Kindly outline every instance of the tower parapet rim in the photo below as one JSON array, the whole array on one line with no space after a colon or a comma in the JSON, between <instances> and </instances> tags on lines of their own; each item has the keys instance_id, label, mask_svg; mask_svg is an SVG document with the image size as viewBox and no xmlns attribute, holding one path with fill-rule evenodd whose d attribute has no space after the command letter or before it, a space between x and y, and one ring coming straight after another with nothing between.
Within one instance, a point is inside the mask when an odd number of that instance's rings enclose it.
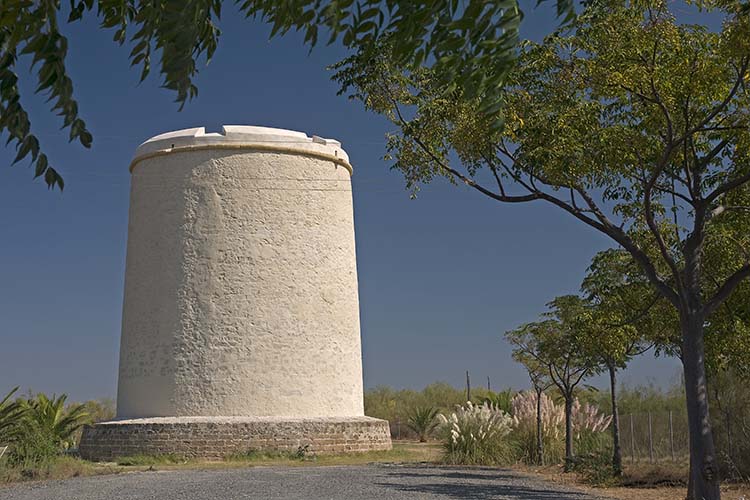
<instances>
[{"instance_id":1,"label":"tower parapet rim","mask_svg":"<svg viewBox=\"0 0 750 500\"><path fill-rule=\"evenodd\" d=\"M353 170L348 155L337 140L325 138L314 135L310 137L303 132L267 127L239 125L224 125L221 132L206 133L205 127L190 128L159 134L147 140L138 146L129 168L131 172L139 162L145 159L183 151L192 151L204 149L239 149L267 151L291 154L302 154L330 161L345 167L351 174Z\"/></svg>"}]
</instances>

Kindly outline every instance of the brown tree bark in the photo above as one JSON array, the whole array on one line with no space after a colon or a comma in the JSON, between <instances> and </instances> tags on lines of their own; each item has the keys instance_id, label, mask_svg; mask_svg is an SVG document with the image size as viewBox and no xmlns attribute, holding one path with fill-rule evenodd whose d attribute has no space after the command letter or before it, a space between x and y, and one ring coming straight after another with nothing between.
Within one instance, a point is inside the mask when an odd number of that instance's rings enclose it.
<instances>
[{"instance_id":1,"label":"brown tree bark","mask_svg":"<svg viewBox=\"0 0 750 500\"><path fill-rule=\"evenodd\" d=\"M620 439L619 423L619 410L616 392L616 366L611 362L607 362L610 378L612 413L613 454L612 464L613 468L613 474L616 476L622 476L622 455Z\"/></svg>"},{"instance_id":2,"label":"brown tree bark","mask_svg":"<svg viewBox=\"0 0 750 500\"><path fill-rule=\"evenodd\" d=\"M703 330L704 318L701 313L690 312L681 316L681 325L683 332L682 352L687 408L690 446L690 471L688 495L689 500L720 500L718 465L709 414L708 393L706 383L705 360Z\"/></svg>"},{"instance_id":3,"label":"brown tree bark","mask_svg":"<svg viewBox=\"0 0 750 500\"><path fill-rule=\"evenodd\" d=\"M564 471L568 472L572 470L574 457L573 430L572 425L572 418L573 394L565 394L565 458Z\"/></svg>"},{"instance_id":4,"label":"brown tree bark","mask_svg":"<svg viewBox=\"0 0 750 500\"><path fill-rule=\"evenodd\" d=\"M541 401L542 389L536 386L535 389L537 398L536 403L536 441L537 463L540 465L544 465L544 457L543 434L542 416Z\"/></svg>"}]
</instances>

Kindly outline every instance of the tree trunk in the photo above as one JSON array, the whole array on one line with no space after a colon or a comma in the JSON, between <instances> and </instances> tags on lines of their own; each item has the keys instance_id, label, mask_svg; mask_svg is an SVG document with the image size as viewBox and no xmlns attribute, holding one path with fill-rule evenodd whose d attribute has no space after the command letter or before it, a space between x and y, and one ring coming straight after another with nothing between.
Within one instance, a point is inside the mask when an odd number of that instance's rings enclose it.
<instances>
[{"instance_id":1,"label":"tree trunk","mask_svg":"<svg viewBox=\"0 0 750 500\"><path fill-rule=\"evenodd\" d=\"M719 500L720 496L717 460L709 415L708 395L704 360L703 315L696 313L681 314L681 322L683 342L682 351L687 407L690 448L690 471L688 500Z\"/></svg>"},{"instance_id":2,"label":"tree trunk","mask_svg":"<svg viewBox=\"0 0 750 500\"><path fill-rule=\"evenodd\" d=\"M537 397L536 404L536 441L537 463L540 465L544 465L543 454L544 454L543 441L543 434L541 400L542 390L539 388L535 388Z\"/></svg>"},{"instance_id":3,"label":"tree trunk","mask_svg":"<svg viewBox=\"0 0 750 500\"><path fill-rule=\"evenodd\" d=\"M573 401L572 395L565 395L565 458L564 471L567 472L572 471L574 450L573 447L572 411Z\"/></svg>"},{"instance_id":4,"label":"tree trunk","mask_svg":"<svg viewBox=\"0 0 750 500\"><path fill-rule=\"evenodd\" d=\"M622 456L620 440L619 419L619 411L616 392L616 368L614 363L608 363L608 367L610 376L611 398L612 408L612 424L613 446L613 461L612 459L613 473L616 476L622 476Z\"/></svg>"}]
</instances>

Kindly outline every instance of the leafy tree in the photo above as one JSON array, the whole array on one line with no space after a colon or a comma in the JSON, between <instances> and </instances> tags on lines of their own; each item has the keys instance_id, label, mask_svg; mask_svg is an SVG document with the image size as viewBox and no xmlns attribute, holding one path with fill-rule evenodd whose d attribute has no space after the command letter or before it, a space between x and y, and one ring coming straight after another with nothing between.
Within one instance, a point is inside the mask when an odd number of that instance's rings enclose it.
<instances>
[{"instance_id":1,"label":"leafy tree","mask_svg":"<svg viewBox=\"0 0 750 500\"><path fill-rule=\"evenodd\" d=\"M585 378L599 369L586 354L578 342L579 338L577 333L583 312L583 300L574 296L564 296L556 299L549 305L551 309L542 321L526 324L515 330L506 332L506 338L514 347L514 357L533 366L533 373L541 375L542 369L546 369L549 379L558 390L564 401L565 413L565 471L572 467L574 455L573 443L574 439L572 414L576 391ZM537 383L542 384L544 380L540 377Z\"/></svg>"},{"instance_id":2,"label":"leafy tree","mask_svg":"<svg viewBox=\"0 0 750 500\"><path fill-rule=\"evenodd\" d=\"M568 28L559 30L540 44L526 43L503 91L505 126L496 132L485 116L475 112L482 98L473 104L456 88L453 97L446 97L434 68L414 71L389 57L387 43L375 58L359 53L337 66L339 83L368 108L390 118L399 129L388 138L389 153L412 189L441 176L501 203L542 202L554 206L610 238L631 255L655 290L673 307L680 324L679 346L684 368L691 451L690 497L711 500L720 498L716 454L710 425L705 366L705 327L719 307L750 274L748 250L718 267L711 286L704 279L704 251L716 242L731 239L745 246L750 211L740 195L750 180L750 93L747 89L750 42L750 17L737 12L738 2L722 2L727 16L720 32L711 32L702 26L678 24L664 0L635 2L600 0L588 2L585 10ZM736 224L722 224L721 220L731 216Z\"/></svg>"},{"instance_id":3,"label":"leafy tree","mask_svg":"<svg viewBox=\"0 0 750 500\"><path fill-rule=\"evenodd\" d=\"M612 415L613 453L612 465L615 477L622 475L622 456L619 431L619 413L617 397L617 371L625 368L632 358L645 352L655 345L663 345L670 329L675 327L675 323L667 320L671 315L666 302L641 275L629 254L622 250L607 250L596 255L582 286L582 290L586 296L586 306L581 328L578 332L580 344L591 358L603 366L609 374Z\"/></svg>"},{"instance_id":4,"label":"leafy tree","mask_svg":"<svg viewBox=\"0 0 750 500\"><path fill-rule=\"evenodd\" d=\"M43 176L48 186L63 188L64 182L59 172L52 167L32 129L28 113L21 100L16 69L19 58L27 56L35 67L38 93L46 93L70 138L88 149L94 139L80 115L72 80L66 68L68 40L60 31L60 23L66 19L69 24L94 15L100 20L102 29L112 30L114 43L131 45L130 63L140 68L141 80L146 79L155 63L163 79L163 86L173 91L181 107L199 91L193 82L200 60L209 61L218 47L220 31L217 25L225 2L221 0L163 0L155 3L130 0L70 0L69 4L56 0L38 2L10 0L0 5L0 133L6 132L17 149L16 162L28 157L35 164L35 177ZM458 86L469 96L476 96L502 85L515 56L521 12L515 0L471 0L465 3L454 0L288 0L234 0L245 17L259 18L272 25L272 37L293 30L304 32L304 40L311 48L317 44L320 36L327 38L329 44L339 40L347 47L359 49L363 54L373 54L381 38L388 36L394 60L407 66L428 65L437 69L446 90ZM573 0L557 0L559 14L567 19L573 15ZM493 103L486 99L482 109L490 115L498 109L498 99Z\"/></svg>"},{"instance_id":5,"label":"leafy tree","mask_svg":"<svg viewBox=\"0 0 750 500\"><path fill-rule=\"evenodd\" d=\"M426 442L428 437L439 424L437 417L439 410L434 407L416 407L410 413L407 422L408 427L418 435L420 442Z\"/></svg>"}]
</instances>

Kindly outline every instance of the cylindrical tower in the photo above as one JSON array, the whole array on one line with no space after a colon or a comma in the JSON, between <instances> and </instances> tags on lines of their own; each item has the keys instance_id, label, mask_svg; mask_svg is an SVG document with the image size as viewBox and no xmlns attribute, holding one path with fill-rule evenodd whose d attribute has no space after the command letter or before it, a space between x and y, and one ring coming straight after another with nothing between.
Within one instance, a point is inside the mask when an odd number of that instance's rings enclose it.
<instances>
[{"instance_id":1,"label":"cylindrical tower","mask_svg":"<svg viewBox=\"0 0 750 500\"><path fill-rule=\"evenodd\" d=\"M154 425L182 425L191 437L202 424L235 426L252 424L254 435L263 435L262 425L273 425L272 434L278 436L278 426L294 423L290 443L276 438L267 447L290 447L301 442L332 444L320 425L354 422L375 432L372 439L333 446L327 451L390 448L390 439L382 437L388 423L363 417L362 368L350 164L338 141L280 129L246 126L224 126L222 133L206 133L204 128L186 129L153 137L139 146L130 167L132 175L116 421L87 428L80 448L94 458L154 451L148 448L92 452L109 432L121 443L124 426L143 425L154 435ZM176 449L166 446L166 452L213 456L233 450ZM242 447L258 447L258 440L238 437Z\"/></svg>"}]
</instances>

